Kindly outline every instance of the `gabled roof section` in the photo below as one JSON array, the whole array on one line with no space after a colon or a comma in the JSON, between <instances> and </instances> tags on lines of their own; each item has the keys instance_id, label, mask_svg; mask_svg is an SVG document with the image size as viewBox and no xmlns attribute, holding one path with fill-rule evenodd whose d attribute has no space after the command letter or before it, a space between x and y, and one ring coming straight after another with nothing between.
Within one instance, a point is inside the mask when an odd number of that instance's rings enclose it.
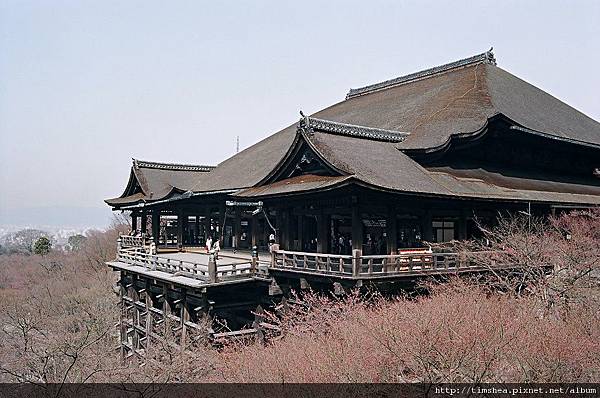
<instances>
[{"instance_id":1,"label":"gabled roof section","mask_svg":"<svg viewBox=\"0 0 600 398\"><path fill-rule=\"evenodd\" d=\"M303 174L314 174L324 176L344 176L348 174L332 165L332 163L316 149L312 143L308 138L311 133L306 129L305 124L299 123L294 140L283 157L261 181L254 185L254 187L259 187Z\"/></svg>"},{"instance_id":2,"label":"gabled roof section","mask_svg":"<svg viewBox=\"0 0 600 398\"><path fill-rule=\"evenodd\" d=\"M380 90L426 78L452 70L467 66L485 63L496 65L496 61L492 49L487 52L446 64L421 71L396 78L354 89L350 89L345 99L348 99Z\"/></svg>"},{"instance_id":3,"label":"gabled roof section","mask_svg":"<svg viewBox=\"0 0 600 398\"><path fill-rule=\"evenodd\" d=\"M106 203L114 207L120 207L142 202L147 202L161 200L176 194L190 190L198 181L202 177L215 168L211 166L168 163L155 162L132 159L132 166L129 181L125 190L120 197L105 200Z\"/></svg>"},{"instance_id":4,"label":"gabled roof section","mask_svg":"<svg viewBox=\"0 0 600 398\"><path fill-rule=\"evenodd\" d=\"M300 112L302 117L297 125L296 136L286 154L264 179L255 186L260 186L303 174L315 174L323 176L343 176L355 173L348 171L348 168L335 166L340 160L332 156L332 152L321 152L314 142L318 142L316 136L327 135L346 137L357 146L363 146L362 142L373 142L391 144L402 142L408 135L407 133L389 130L336 122L307 116ZM397 152L397 156L403 156Z\"/></svg>"}]
</instances>

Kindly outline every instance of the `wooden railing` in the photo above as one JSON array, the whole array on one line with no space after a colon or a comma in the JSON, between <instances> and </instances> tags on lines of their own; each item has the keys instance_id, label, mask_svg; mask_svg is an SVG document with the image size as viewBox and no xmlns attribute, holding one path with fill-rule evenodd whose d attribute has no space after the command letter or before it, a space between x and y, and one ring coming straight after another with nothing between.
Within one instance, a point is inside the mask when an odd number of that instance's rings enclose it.
<instances>
[{"instance_id":1,"label":"wooden railing","mask_svg":"<svg viewBox=\"0 0 600 398\"><path fill-rule=\"evenodd\" d=\"M133 247L138 248L144 247L146 242L145 243L145 238L142 236L119 235L119 241L120 247L132 248Z\"/></svg>"},{"instance_id":2,"label":"wooden railing","mask_svg":"<svg viewBox=\"0 0 600 398\"><path fill-rule=\"evenodd\" d=\"M355 277L368 277L387 276L399 274L427 273L436 271L443 272L453 272L477 268L469 253L427 253L384 255L361 255L359 251L354 251L352 255L340 255L298 252L281 250L273 250L270 268L312 272L323 274L334 274Z\"/></svg>"},{"instance_id":3,"label":"wooden railing","mask_svg":"<svg viewBox=\"0 0 600 398\"><path fill-rule=\"evenodd\" d=\"M426 254L410 254L388 255L371 255L359 257L359 267L355 274L362 276L374 276L403 273L415 273L438 270L454 271L460 268L473 267L472 263L465 258L461 260L461 255L457 253L428 253Z\"/></svg>"},{"instance_id":4,"label":"wooden railing","mask_svg":"<svg viewBox=\"0 0 600 398\"><path fill-rule=\"evenodd\" d=\"M354 250L352 255L342 255L279 250L276 246L271 254L271 260L266 267L259 267L259 258L245 259L221 257L218 261L214 255L198 254L198 262L162 256L151 253L150 246L145 246L144 238L122 235L119 240L117 260L129 264L143 267L152 271L160 271L212 282L216 282L231 279L267 275L267 270L289 270L356 278L372 278L402 275L455 272L479 268L473 258L485 253L442 253L420 252L388 255L362 255L359 250Z\"/></svg>"},{"instance_id":5,"label":"wooden railing","mask_svg":"<svg viewBox=\"0 0 600 398\"><path fill-rule=\"evenodd\" d=\"M204 255L206 262L196 262L170 258L148 253L142 248L131 248L121 247L118 251L116 260L124 263L143 267L151 271L160 271L172 274L194 278L211 282L216 282L227 279L249 277L260 272L255 265L254 267L251 261L230 261L224 262L216 260L213 255Z\"/></svg>"},{"instance_id":6,"label":"wooden railing","mask_svg":"<svg viewBox=\"0 0 600 398\"><path fill-rule=\"evenodd\" d=\"M299 252L279 250L273 251L273 258L271 267L275 268L308 270L321 273L342 274L352 273L353 259L352 255L340 255L316 253Z\"/></svg>"}]
</instances>

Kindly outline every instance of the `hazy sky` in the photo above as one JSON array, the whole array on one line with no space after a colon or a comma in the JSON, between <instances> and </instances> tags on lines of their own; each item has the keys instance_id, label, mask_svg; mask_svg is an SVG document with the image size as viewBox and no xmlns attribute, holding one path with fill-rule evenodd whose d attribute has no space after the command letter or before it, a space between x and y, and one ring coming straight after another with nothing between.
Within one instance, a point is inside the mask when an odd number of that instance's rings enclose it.
<instances>
[{"instance_id":1,"label":"hazy sky","mask_svg":"<svg viewBox=\"0 0 600 398\"><path fill-rule=\"evenodd\" d=\"M298 120L298 111L313 112L343 99L348 89L390 78L480 53L493 46L499 66L547 91L595 119L600 121L600 1L328 1L230 1L49 1L0 0L0 210L56 205L101 207L103 199L120 195L127 181L132 157L156 161L216 164L235 153L235 137L239 135L242 149Z\"/></svg>"}]
</instances>

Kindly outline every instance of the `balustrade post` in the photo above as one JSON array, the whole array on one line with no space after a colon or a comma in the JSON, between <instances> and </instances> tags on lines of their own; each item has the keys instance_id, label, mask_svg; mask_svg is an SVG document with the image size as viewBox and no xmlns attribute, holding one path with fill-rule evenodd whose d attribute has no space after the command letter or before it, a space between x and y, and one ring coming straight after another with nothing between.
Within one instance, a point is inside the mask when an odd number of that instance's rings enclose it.
<instances>
[{"instance_id":1,"label":"balustrade post","mask_svg":"<svg viewBox=\"0 0 600 398\"><path fill-rule=\"evenodd\" d=\"M252 248L251 267L251 272L252 274L256 273L258 265L258 250L257 246L253 246Z\"/></svg>"},{"instance_id":2,"label":"balustrade post","mask_svg":"<svg viewBox=\"0 0 600 398\"><path fill-rule=\"evenodd\" d=\"M275 267L277 266L276 259L276 253L279 249L279 244L275 244L277 243L271 245L271 267Z\"/></svg>"},{"instance_id":3,"label":"balustrade post","mask_svg":"<svg viewBox=\"0 0 600 398\"><path fill-rule=\"evenodd\" d=\"M117 258L118 258L121 252L122 248L122 239L120 236L117 240Z\"/></svg>"},{"instance_id":4,"label":"balustrade post","mask_svg":"<svg viewBox=\"0 0 600 398\"><path fill-rule=\"evenodd\" d=\"M208 270L209 278L210 282L217 282L217 266L215 257L214 252L209 253L208 266Z\"/></svg>"},{"instance_id":5,"label":"balustrade post","mask_svg":"<svg viewBox=\"0 0 600 398\"><path fill-rule=\"evenodd\" d=\"M362 253L361 250L357 249L353 249L352 252L352 272L353 276L359 276L361 269L361 257Z\"/></svg>"}]
</instances>

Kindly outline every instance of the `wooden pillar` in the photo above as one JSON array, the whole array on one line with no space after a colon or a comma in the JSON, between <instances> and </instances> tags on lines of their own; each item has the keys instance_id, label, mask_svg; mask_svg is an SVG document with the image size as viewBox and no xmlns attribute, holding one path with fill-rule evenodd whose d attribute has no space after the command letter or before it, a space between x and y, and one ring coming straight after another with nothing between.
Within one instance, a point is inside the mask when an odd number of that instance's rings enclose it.
<instances>
[{"instance_id":1,"label":"wooden pillar","mask_svg":"<svg viewBox=\"0 0 600 398\"><path fill-rule=\"evenodd\" d=\"M159 210L154 209L152 213L152 234L153 240L156 245L158 245L159 241L160 225L160 210Z\"/></svg>"},{"instance_id":2,"label":"wooden pillar","mask_svg":"<svg viewBox=\"0 0 600 398\"><path fill-rule=\"evenodd\" d=\"M217 238L219 239L220 247L224 247L224 242L223 242L225 230L226 218L226 204L222 203L219 208L219 217L218 221L219 227L220 228L218 233L216 237L213 237L213 240Z\"/></svg>"},{"instance_id":3,"label":"wooden pillar","mask_svg":"<svg viewBox=\"0 0 600 398\"><path fill-rule=\"evenodd\" d=\"M137 231L137 214L136 212L132 212L131 217L132 218L131 229L133 231Z\"/></svg>"},{"instance_id":4,"label":"wooden pillar","mask_svg":"<svg viewBox=\"0 0 600 398\"><path fill-rule=\"evenodd\" d=\"M127 323L126 325L127 317L127 310L128 304L125 299L127 295L127 291L125 285L125 276L122 270L120 273L120 297L121 301L120 322L120 330L121 352L121 358L124 362L127 354L126 347L127 342L128 344L127 327Z\"/></svg>"},{"instance_id":5,"label":"wooden pillar","mask_svg":"<svg viewBox=\"0 0 600 398\"><path fill-rule=\"evenodd\" d=\"M353 249L352 252L352 272L353 276L358 277L362 270L362 258L361 260L362 251L358 249Z\"/></svg>"},{"instance_id":6,"label":"wooden pillar","mask_svg":"<svg viewBox=\"0 0 600 398\"><path fill-rule=\"evenodd\" d=\"M141 232L142 234L146 234L147 232L147 214L146 210L142 210L141 219Z\"/></svg>"},{"instance_id":7,"label":"wooden pillar","mask_svg":"<svg viewBox=\"0 0 600 398\"><path fill-rule=\"evenodd\" d=\"M291 213L289 209L287 209L282 211L281 239L280 244L282 245L284 250L293 250L291 243L291 235L290 231L291 219Z\"/></svg>"},{"instance_id":8,"label":"wooden pillar","mask_svg":"<svg viewBox=\"0 0 600 398\"><path fill-rule=\"evenodd\" d=\"M322 212L316 216L317 226L317 253L326 253L328 249L328 217Z\"/></svg>"},{"instance_id":9,"label":"wooden pillar","mask_svg":"<svg viewBox=\"0 0 600 398\"><path fill-rule=\"evenodd\" d=\"M205 231L204 236L205 242L206 244L206 241L211 234L211 209L209 208L208 207L206 211L205 222Z\"/></svg>"},{"instance_id":10,"label":"wooden pillar","mask_svg":"<svg viewBox=\"0 0 600 398\"><path fill-rule=\"evenodd\" d=\"M465 240L467 237L467 228L466 215L465 211L461 211L460 214L458 221L458 240Z\"/></svg>"},{"instance_id":11,"label":"wooden pillar","mask_svg":"<svg viewBox=\"0 0 600 398\"><path fill-rule=\"evenodd\" d=\"M391 206L388 209L388 214L386 222L387 244L387 250L389 254L397 254L397 222L396 211L395 207Z\"/></svg>"},{"instance_id":12,"label":"wooden pillar","mask_svg":"<svg viewBox=\"0 0 600 398\"><path fill-rule=\"evenodd\" d=\"M241 218L240 213L238 209L236 209L235 212L233 223L233 227L232 246L234 249L238 249L240 245L241 231Z\"/></svg>"},{"instance_id":13,"label":"wooden pillar","mask_svg":"<svg viewBox=\"0 0 600 398\"><path fill-rule=\"evenodd\" d=\"M146 279L145 295L146 315L146 322L145 349L148 350L151 345L151 337L153 325L152 319L152 312L151 310L154 306L150 290L150 281Z\"/></svg>"},{"instance_id":14,"label":"wooden pillar","mask_svg":"<svg viewBox=\"0 0 600 398\"><path fill-rule=\"evenodd\" d=\"M195 230L194 236L195 234L195 240L194 244L199 244L200 240L199 238L200 236L200 217L201 216L197 215L195 217L195 227L194 232Z\"/></svg>"},{"instance_id":15,"label":"wooden pillar","mask_svg":"<svg viewBox=\"0 0 600 398\"><path fill-rule=\"evenodd\" d=\"M181 312L181 331L180 346L183 351L186 345L187 339L187 327L186 323L190 321L190 316L189 309L187 303L187 295L185 289L182 293Z\"/></svg>"},{"instance_id":16,"label":"wooden pillar","mask_svg":"<svg viewBox=\"0 0 600 398\"><path fill-rule=\"evenodd\" d=\"M134 278L132 282L132 286L129 287L129 297L133 300L134 304L132 309L133 313L132 326L133 332L132 343L132 347L134 351L140 348L139 341L140 343L140 334L139 330L140 326L140 309L137 304L139 301L139 295L136 289L135 285L136 279L134 274Z\"/></svg>"},{"instance_id":17,"label":"wooden pillar","mask_svg":"<svg viewBox=\"0 0 600 398\"><path fill-rule=\"evenodd\" d=\"M363 229L363 225L360 210L358 203L353 203L352 206L352 250L359 250L362 252Z\"/></svg>"},{"instance_id":18,"label":"wooden pillar","mask_svg":"<svg viewBox=\"0 0 600 398\"><path fill-rule=\"evenodd\" d=\"M279 244L276 243L271 246L271 267L276 267L277 265L276 251L280 250Z\"/></svg>"},{"instance_id":19,"label":"wooden pillar","mask_svg":"<svg viewBox=\"0 0 600 398\"><path fill-rule=\"evenodd\" d=\"M276 243L280 245L280 247L284 245L282 245L283 219L283 215L282 217L283 211L279 207L276 211L275 219L276 237ZM282 249L286 249L284 248L282 247Z\"/></svg>"},{"instance_id":20,"label":"wooden pillar","mask_svg":"<svg viewBox=\"0 0 600 398\"><path fill-rule=\"evenodd\" d=\"M167 340L170 336L171 331L170 326L170 320L169 316L171 313L171 306L169 301L168 292L168 288L165 283L163 286L163 291L162 295L163 301L163 312L164 334L164 339Z\"/></svg>"},{"instance_id":21,"label":"wooden pillar","mask_svg":"<svg viewBox=\"0 0 600 398\"><path fill-rule=\"evenodd\" d=\"M210 282L214 283L217 282L217 266L215 257L214 253L211 252L209 255L208 264L208 270L209 278Z\"/></svg>"},{"instance_id":22,"label":"wooden pillar","mask_svg":"<svg viewBox=\"0 0 600 398\"><path fill-rule=\"evenodd\" d=\"M258 222L259 218L258 215L254 215L256 216L253 216L251 222L252 222L251 229L251 243L252 247L257 246L258 242L258 233L259 235L258 226Z\"/></svg>"},{"instance_id":23,"label":"wooden pillar","mask_svg":"<svg viewBox=\"0 0 600 398\"><path fill-rule=\"evenodd\" d=\"M298 229L297 233L298 239L298 250L303 252L304 248L303 225L304 220L304 216L302 215L298 215Z\"/></svg>"},{"instance_id":24,"label":"wooden pillar","mask_svg":"<svg viewBox=\"0 0 600 398\"><path fill-rule=\"evenodd\" d=\"M179 251L182 251L183 247L183 230L184 216L183 209L179 208L177 212L177 242Z\"/></svg>"},{"instance_id":25,"label":"wooden pillar","mask_svg":"<svg viewBox=\"0 0 600 398\"><path fill-rule=\"evenodd\" d=\"M422 240L429 242L433 242L433 238L432 219L431 211L427 209L422 217L421 221L422 231Z\"/></svg>"}]
</instances>

